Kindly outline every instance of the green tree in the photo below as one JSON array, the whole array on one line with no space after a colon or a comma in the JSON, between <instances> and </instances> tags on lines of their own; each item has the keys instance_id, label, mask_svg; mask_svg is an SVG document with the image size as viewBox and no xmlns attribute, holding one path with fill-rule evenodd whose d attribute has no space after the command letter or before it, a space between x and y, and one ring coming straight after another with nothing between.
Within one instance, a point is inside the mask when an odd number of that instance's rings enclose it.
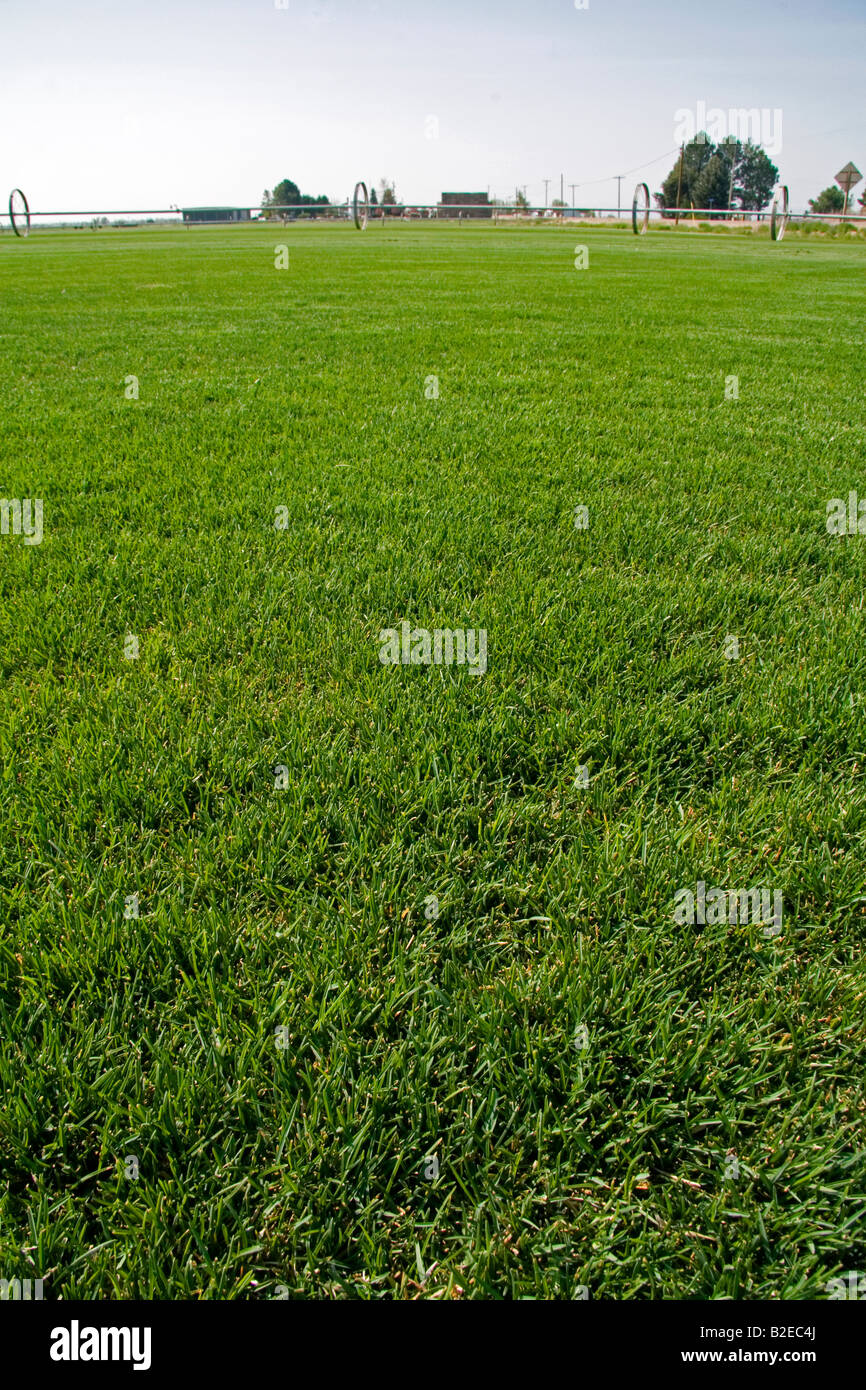
<instances>
[{"instance_id":1,"label":"green tree","mask_svg":"<svg viewBox=\"0 0 866 1390\"><path fill-rule=\"evenodd\" d=\"M723 211L729 207L729 201L731 182L731 162L719 148L712 155L696 177L691 187L691 197L695 207Z\"/></svg>"},{"instance_id":2,"label":"green tree","mask_svg":"<svg viewBox=\"0 0 866 1390\"><path fill-rule=\"evenodd\" d=\"M679 207L687 209L691 206L700 206L695 197L695 186L701 174L713 157L714 147L705 132L699 132L694 139L684 146L682 153L677 159L670 173L663 182L660 192L655 195L660 207L667 209L676 209L679 188Z\"/></svg>"},{"instance_id":3,"label":"green tree","mask_svg":"<svg viewBox=\"0 0 866 1390\"><path fill-rule=\"evenodd\" d=\"M271 207L284 207L288 205L297 205L300 201L300 190L292 180L282 179L274 188L271 201Z\"/></svg>"},{"instance_id":4,"label":"green tree","mask_svg":"<svg viewBox=\"0 0 866 1390\"><path fill-rule=\"evenodd\" d=\"M316 196L300 194L298 200L302 207L312 209L309 214L303 212L298 215L303 216L315 216L315 209L325 208L329 205L330 201L327 195L322 195Z\"/></svg>"},{"instance_id":5,"label":"green tree","mask_svg":"<svg viewBox=\"0 0 866 1390\"><path fill-rule=\"evenodd\" d=\"M529 208L529 201L524 191L519 188L515 190L515 206L517 210L522 211Z\"/></svg>"},{"instance_id":6,"label":"green tree","mask_svg":"<svg viewBox=\"0 0 866 1390\"><path fill-rule=\"evenodd\" d=\"M761 147L749 141L742 143L730 136L715 147L705 133L701 132L684 149L682 159L682 182L679 205L681 209L696 208L760 210L767 205L778 180L779 172ZM677 191L680 184L680 159L677 160L655 198L660 207L669 210L677 206Z\"/></svg>"},{"instance_id":7,"label":"green tree","mask_svg":"<svg viewBox=\"0 0 866 1390\"><path fill-rule=\"evenodd\" d=\"M379 188L380 192L380 203L383 208L383 215L392 215L388 212L384 212L385 208L392 208L396 206L396 193L394 183L384 178L380 180Z\"/></svg>"},{"instance_id":8,"label":"green tree","mask_svg":"<svg viewBox=\"0 0 866 1390\"><path fill-rule=\"evenodd\" d=\"M383 205L396 205L396 195L394 185L386 183L383 188L382 195L382 201Z\"/></svg>"},{"instance_id":9,"label":"green tree","mask_svg":"<svg viewBox=\"0 0 866 1390\"><path fill-rule=\"evenodd\" d=\"M834 185L832 185L825 189L814 199L809 199L809 206L811 211L818 214L839 213L844 209L845 197L841 189Z\"/></svg>"},{"instance_id":10,"label":"green tree","mask_svg":"<svg viewBox=\"0 0 866 1390\"><path fill-rule=\"evenodd\" d=\"M779 171L761 147L749 141L739 146L735 169L734 204L744 210L759 211L766 207L779 180Z\"/></svg>"}]
</instances>

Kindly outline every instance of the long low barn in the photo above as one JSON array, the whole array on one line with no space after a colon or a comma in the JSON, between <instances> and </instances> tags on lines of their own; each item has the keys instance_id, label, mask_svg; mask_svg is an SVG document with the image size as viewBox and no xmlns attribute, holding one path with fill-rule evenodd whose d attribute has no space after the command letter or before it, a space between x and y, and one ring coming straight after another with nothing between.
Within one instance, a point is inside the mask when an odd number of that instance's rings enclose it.
<instances>
[{"instance_id":1,"label":"long low barn","mask_svg":"<svg viewBox=\"0 0 866 1390\"><path fill-rule=\"evenodd\" d=\"M443 192L436 214L441 218L472 217L491 218L493 210L486 192L482 193L464 192L459 193ZM484 206L472 206L480 204Z\"/></svg>"},{"instance_id":2,"label":"long low barn","mask_svg":"<svg viewBox=\"0 0 866 1390\"><path fill-rule=\"evenodd\" d=\"M250 209L243 208L198 207L200 208L183 208L182 213L184 222L195 223L244 221L250 220Z\"/></svg>"}]
</instances>

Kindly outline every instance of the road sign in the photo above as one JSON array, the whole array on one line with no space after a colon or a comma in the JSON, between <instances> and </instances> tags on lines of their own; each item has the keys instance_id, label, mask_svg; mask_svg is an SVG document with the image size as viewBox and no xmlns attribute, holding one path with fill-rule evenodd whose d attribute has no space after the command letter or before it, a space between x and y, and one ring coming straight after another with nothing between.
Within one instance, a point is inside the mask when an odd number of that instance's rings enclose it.
<instances>
[{"instance_id":1,"label":"road sign","mask_svg":"<svg viewBox=\"0 0 866 1390\"><path fill-rule=\"evenodd\" d=\"M834 178L845 194L845 201L843 207L843 213L847 213L848 203L851 188L861 181L862 175L853 162L849 162Z\"/></svg>"},{"instance_id":2,"label":"road sign","mask_svg":"<svg viewBox=\"0 0 866 1390\"><path fill-rule=\"evenodd\" d=\"M862 176L860 172L851 161L845 167L836 174L835 180L846 193L849 193L851 188L861 181Z\"/></svg>"}]
</instances>

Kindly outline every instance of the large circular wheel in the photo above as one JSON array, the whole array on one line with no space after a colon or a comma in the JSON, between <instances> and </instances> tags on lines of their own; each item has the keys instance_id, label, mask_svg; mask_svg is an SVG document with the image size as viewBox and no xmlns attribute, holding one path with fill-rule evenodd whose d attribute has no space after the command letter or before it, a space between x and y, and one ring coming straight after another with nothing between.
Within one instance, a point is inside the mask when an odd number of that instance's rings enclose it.
<instances>
[{"instance_id":1,"label":"large circular wheel","mask_svg":"<svg viewBox=\"0 0 866 1390\"><path fill-rule=\"evenodd\" d=\"M9 198L9 214L12 228L16 235L24 238L28 236L30 228L30 214L28 202L22 191L16 188L11 191Z\"/></svg>"},{"instance_id":2,"label":"large circular wheel","mask_svg":"<svg viewBox=\"0 0 866 1390\"><path fill-rule=\"evenodd\" d=\"M779 189L773 201L771 213L770 232L772 241L779 241L783 239L788 224L789 206L789 193L788 186L783 185Z\"/></svg>"},{"instance_id":3,"label":"large circular wheel","mask_svg":"<svg viewBox=\"0 0 866 1390\"><path fill-rule=\"evenodd\" d=\"M369 210L369 199L367 187L364 182L360 181L355 186L353 197L353 211L355 227L359 230L365 230L367 226Z\"/></svg>"},{"instance_id":4,"label":"large circular wheel","mask_svg":"<svg viewBox=\"0 0 866 1390\"><path fill-rule=\"evenodd\" d=\"M648 186L644 181L636 185L634 193L632 208L632 224L634 233L638 235L646 233L649 224L650 206L650 195Z\"/></svg>"}]
</instances>

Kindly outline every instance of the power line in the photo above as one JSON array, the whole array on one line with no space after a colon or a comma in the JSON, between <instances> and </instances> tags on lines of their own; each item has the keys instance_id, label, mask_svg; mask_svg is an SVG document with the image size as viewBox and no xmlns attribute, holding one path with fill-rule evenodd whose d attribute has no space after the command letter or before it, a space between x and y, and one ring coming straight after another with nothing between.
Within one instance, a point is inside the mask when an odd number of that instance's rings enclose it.
<instances>
[{"instance_id":1,"label":"power line","mask_svg":"<svg viewBox=\"0 0 866 1390\"><path fill-rule=\"evenodd\" d=\"M672 150L664 153L654 159L632 169L625 171L625 173L619 176L613 175L606 178L590 181L585 181L574 186L580 188L590 186L595 186L601 183L613 181L617 178L624 178L643 169L648 168L666 158L679 153L679 147L676 147Z\"/></svg>"}]
</instances>

